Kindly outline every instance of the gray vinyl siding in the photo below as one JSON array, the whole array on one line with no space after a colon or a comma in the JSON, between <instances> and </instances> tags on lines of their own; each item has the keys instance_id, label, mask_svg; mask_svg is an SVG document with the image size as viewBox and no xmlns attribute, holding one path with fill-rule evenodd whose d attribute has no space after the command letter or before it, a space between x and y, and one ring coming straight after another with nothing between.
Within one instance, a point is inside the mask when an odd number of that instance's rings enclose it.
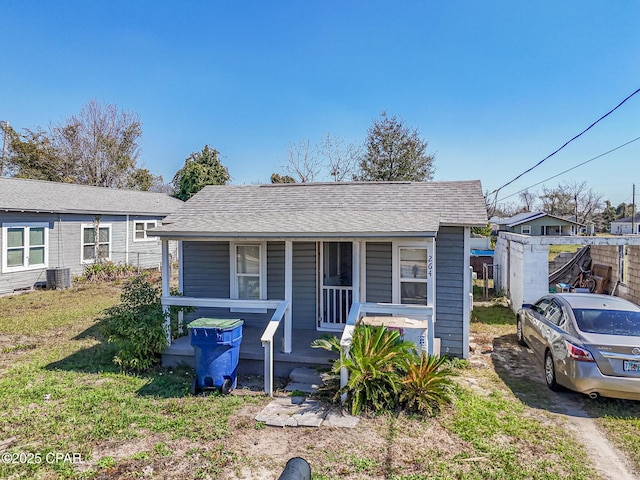
<instances>
[{"instance_id":1,"label":"gray vinyl siding","mask_svg":"<svg viewBox=\"0 0 640 480\"><path fill-rule=\"evenodd\" d=\"M462 357L463 353L463 324L464 292L463 287L465 266L464 261L464 229L460 227L442 227L437 234L436 243L436 315L435 336L441 338L441 354Z\"/></svg>"},{"instance_id":2,"label":"gray vinyl siding","mask_svg":"<svg viewBox=\"0 0 640 480\"><path fill-rule=\"evenodd\" d=\"M183 241L182 259L183 263L183 292L185 296L201 298L230 298L230 275L229 242L203 242Z\"/></svg>"},{"instance_id":3,"label":"gray vinyl siding","mask_svg":"<svg viewBox=\"0 0 640 480\"><path fill-rule=\"evenodd\" d=\"M284 299L285 295L284 290L285 261L284 242L267 242L267 297L270 299Z\"/></svg>"},{"instance_id":4,"label":"gray vinyl siding","mask_svg":"<svg viewBox=\"0 0 640 480\"><path fill-rule=\"evenodd\" d=\"M392 303L392 243L371 242L366 243L366 302L377 302Z\"/></svg>"},{"instance_id":5,"label":"gray vinyl siding","mask_svg":"<svg viewBox=\"0 0 640 480\"><path fill-rule=\"evenodd\" d=\"M82 225L92 225L97 217L91 214L66 214L4 212L0 214L0 226L11 224L44 223L47 227L47 250L48 262L44 268L11 272L0 270L0 293L10 292L14 290L27 289L39 284L46 284L46 269L51 268L69 268L71 275L82 275L86 264L82 262ZM159 267L161 260L161 245L159 241L134 245L132 241L133 222L129 221L130 230L127 243L127 217L123 215L102 215L99 223L111 225L111 261L117 264L129 263L137 266L136 259L141 258L141 267L146 268ZM6 249L2 228L0 229L0 266ZM155 219L159 221L161 217L129 217L134 218Z\"/></svg>"},{"instance_id":6,"label":"gray vinyl siding","mask_svg":"<svg viewBox=\"0 0 640 480\"><path fill-rule=\"evenodd\" d=\"M135 222L147 222L156 221L159 225L161 220L157 217L148 216L130 215L128 228L129 232L129 253L128 258L130 264L138 266L142 268L161 268L162 257L161 240L157 237L153 237L148 240L140 241L135 239ZM175 250L170 253L175 257ZM151 237L150 231L147 236Z\"/></svg>"},{"instance_id":7,"label":"gray vinyl siding","mask_svg":"<svg viewBox=\"0 0 640 480\"><path fill-rule=\"evenodd\" d=\"M185 296L219 298L230 298L230 275L229 242L203 242L183 241L183 291ZM294 329L314 329L316 314L316 242L293 242L293 291L292 320ZM269 299L284 299L284 242L267 242L267 295ZM188 318L196 318L204 316L214 316L220 318L243 318L247 324L265 325L273 314L273 310L269 310L265 313L253 313L231 312L227 309L200 308L194 313L190 314Z\"/></svg>"},{"instance_id":8,"label":"gray vinyl siding","mask_svg":"<svg viewBox=\"0 0 640 480\"><path fill-rule=\"evenodd\" d=\"M317 248L315 242L293 242L293 306L292 310L293 314L293 329L315 329L317 322Z\"/></svg>"}]
</instances>

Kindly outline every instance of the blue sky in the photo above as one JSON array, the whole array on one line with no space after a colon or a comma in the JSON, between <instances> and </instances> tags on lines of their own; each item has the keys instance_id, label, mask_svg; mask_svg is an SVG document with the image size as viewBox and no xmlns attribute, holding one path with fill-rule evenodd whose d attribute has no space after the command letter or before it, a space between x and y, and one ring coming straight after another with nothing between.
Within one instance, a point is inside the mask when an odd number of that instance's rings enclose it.
<instances>
[{"instance_id":1,"label":"blue sky","mask_svg":"<svg viewBox=\"0 0 640 480\"><path fill-rule=\"evenodd\" d=\"M436 180L480 179L486 191L494 190L546 156L640 87L640 2L634 1L341 1L306 2L302 1L241 2L221 1L41 1L3 0L0 6L0 117L18 130L62 122L92 99L140 114L143 125L141 165L170 181L187 156L207 144L220 151L235 183L267 182L272 172L279 171L290 143L306 140L318 143L327 132L361 144L371 123L383 110L402 117L407 125L417 129L436 156ZM578 140L500 193L502 198L640 136L640 93ZM631 201L632 184L637 183L640 198L640 145L640 140L547 183L584 181L614 203Z\"/></svg>"}]
</instances>

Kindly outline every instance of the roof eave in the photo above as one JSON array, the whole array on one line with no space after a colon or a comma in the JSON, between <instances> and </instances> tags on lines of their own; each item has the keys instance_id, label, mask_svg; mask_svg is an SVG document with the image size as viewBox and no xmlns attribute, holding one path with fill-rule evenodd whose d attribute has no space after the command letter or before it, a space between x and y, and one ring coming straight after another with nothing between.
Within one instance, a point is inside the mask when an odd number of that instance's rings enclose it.
<instances>
[{"instance_id":1,"label":"roof eave","mask_svg":"<svg viewBox=\"0 0 640 480\"><path fill-rule=\"evenodd\" d=\"M194 231L187 232L181 231L172 231L168 230L160 231L153 230L153 235L159 237L169 239L236 239L240 238L263 239L284 239L288 238L295 239L339 238L414 238L435 237L438 231L410 232L206 232L202 231L198 232Z\"/></svg>"}]
</instances>

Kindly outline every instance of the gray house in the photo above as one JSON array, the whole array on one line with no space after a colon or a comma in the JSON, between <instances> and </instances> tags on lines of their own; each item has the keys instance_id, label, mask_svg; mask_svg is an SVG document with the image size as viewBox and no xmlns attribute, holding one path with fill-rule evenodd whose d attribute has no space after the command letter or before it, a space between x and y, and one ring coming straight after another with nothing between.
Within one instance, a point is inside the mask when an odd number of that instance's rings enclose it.
<instances>
[{"instance_id":1,"label":"gray house","mask_svg":"<svg viewBox=\"0 0 640 480\"><path fill-rule=\"evenodd\" d=\"M47 282L47 272L62 270L70 275L82 273L85 266L100 258L114 262L138 265L144 268L161 266L161 241L147 232L152 228L156 227L166 215L178 209L184 202L164 194L121 190L80 185L13 178L0 177L0 293L29 288Z\"/></svg>"},{"instance_id":2,"label":"gray house","mask_svg":"<svg viewBox=\"0 0 640 480\"><path fill-rule=\"evenodd\" d=\"M490 220L493 231L504 231L514 233L536 236L553 236L576 235L583 225L575 221L559 217L543 212L523 212L508 218L499 218L495 217Z\"/></svg>"},{"instance_id":3,"label":"gray house","mask_svg":"<svg viewBox=\"0 0 640 480\"><path fill-rule=\"evenodd\" d=\"M153 231L166 245L169 240L179 240L179 280L182 296L169 296L169 265L163 264L163 305L192 305L198 308L195 316L237 317L245 319L245 336L240 353L251 348L250 342L264 346L265 372L271 359L275 332L282 332L282 342L275 342L277 350L292 355L308 347L308 341L323 332L335 332L341 336L366 315L399 316L425 319L430 326L426 341L430 350L439 339L441 353L461 357L467 357L471 285L469 262L470 227L487 225L486 210L480 181L456 182L373 182L216 186L206 187ZM260 332L251 338L252 329ZM284 359L278 352L275 360Z\"/></svg>"}]
</instances>

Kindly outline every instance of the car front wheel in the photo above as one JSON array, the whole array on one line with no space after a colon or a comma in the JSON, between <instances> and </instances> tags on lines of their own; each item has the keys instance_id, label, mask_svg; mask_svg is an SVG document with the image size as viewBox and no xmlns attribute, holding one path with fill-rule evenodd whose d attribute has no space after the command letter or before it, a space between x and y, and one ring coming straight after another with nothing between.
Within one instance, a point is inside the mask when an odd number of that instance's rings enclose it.
<instances>
[{"instance_id":1,"label":"car front wheel","mask_svg":"<svg viewBox=\"0 0 640 480\"><path fill-rule=\"evenodd\" d=\"M544 365L544 369L545 379L548 387L553 391L559 391L560 387L556 381L556 377L554 361L550 351L548 349L545 354Z\"/></svg>"},{"instance_id":2,"label":"car front wheel","mask_svg":"<svg viewBox=\"0 0 640 480\"><path fill-rule=\"evenodd\" d=\"M519 345L523 346L527 346L525 339L524 341L522 320L520 316L518 316L517 319L516 329L517 341Z\"/></svg>"}]
</instances>

